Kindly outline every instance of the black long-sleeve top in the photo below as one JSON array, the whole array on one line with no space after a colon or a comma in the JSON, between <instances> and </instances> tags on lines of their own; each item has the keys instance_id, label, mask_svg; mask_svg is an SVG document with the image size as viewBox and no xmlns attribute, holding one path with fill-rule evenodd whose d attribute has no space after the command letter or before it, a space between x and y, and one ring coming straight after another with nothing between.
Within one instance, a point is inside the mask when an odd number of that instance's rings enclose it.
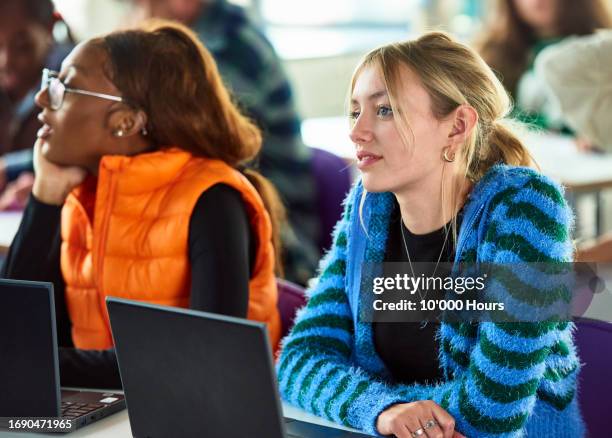
<instances>
[{"instance_id":1,"label":"black long-sleeve top","mask_svg":"<svg viewBox=\"0 0 612 438\"><path fill-rule=\"evenodd\" d=\"M255 258L256 242L250 227L244 203L239 192L227 185L219 184L210 188L201 195L195 206L190 219L188 244L191 269L191 283L190 306L193 309L239 317L247 317L250 272ZM22 221L8 253L1 274L5 278L51 282L54 286L54 292L59 350L61 385L99 388L122 388L114 349L104 350L82 350L74 348L71 336L71 325L67 310L65 296L65 284L60 268L60 233L61 207L42 203L31 196L24 213Z\"/></svg>"}]
</instances>

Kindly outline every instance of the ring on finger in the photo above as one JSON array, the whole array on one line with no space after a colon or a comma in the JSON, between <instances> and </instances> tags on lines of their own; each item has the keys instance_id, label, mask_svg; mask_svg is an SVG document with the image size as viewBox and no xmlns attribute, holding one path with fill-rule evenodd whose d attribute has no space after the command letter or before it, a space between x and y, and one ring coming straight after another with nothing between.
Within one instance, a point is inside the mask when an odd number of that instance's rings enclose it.
<instances>
[{"instance_id":1,"label":"ring on finger","mask_svg":"<svg viewBox=\"0 0 612 438\"><path fill-rule=\"evenodd\" d=\"M423 427L424 430L427 430L432 428L438 424L436 420L432 419L431 419L427 421Z\"/></svg>"},{"instance_id":2,"label":"ring on finger","mask_svg":"<svg viewBox=\"0 0 612 438\"><path fill-rule=\"evenodd\" d=\"M411 433L412 437L415 438L425 435L423 434L425 433L423 428L420 428Z\"/></svg>"}]
</instances>

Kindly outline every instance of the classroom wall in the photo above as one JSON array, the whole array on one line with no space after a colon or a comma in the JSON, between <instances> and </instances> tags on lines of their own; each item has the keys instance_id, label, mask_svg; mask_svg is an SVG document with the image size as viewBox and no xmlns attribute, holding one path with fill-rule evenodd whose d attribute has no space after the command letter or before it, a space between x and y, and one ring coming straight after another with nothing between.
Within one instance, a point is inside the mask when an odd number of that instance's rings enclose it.
<instances>
[{"instance_id":1,"label":"classroom wall","mask_svg":"<svg viewBox=\"0 0 612 438\"><path fill-rule=\"evenodd\" d=\"M345 104L350 80L355 67L366 52L361 53L348 54L331 57L296 60L286 61L285 67L293 87L300 112L303 118L337 116L346 114Z\"/></svg>"}]
</instances>

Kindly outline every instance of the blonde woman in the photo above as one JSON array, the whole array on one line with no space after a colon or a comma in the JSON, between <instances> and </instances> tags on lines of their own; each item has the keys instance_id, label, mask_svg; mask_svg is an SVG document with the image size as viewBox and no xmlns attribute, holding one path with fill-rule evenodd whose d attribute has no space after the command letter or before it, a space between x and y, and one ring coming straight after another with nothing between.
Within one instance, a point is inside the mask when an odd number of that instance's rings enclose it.
<instances>
[{"instance_id":1,"label":"blonde woman","mask_svg":"<svg viewBox=\"0 0 612 438\"><path fill-rule=\"evenodd\" d=\"M418 39L382 47L369 53L357 68L351 84L351 138L355 144L361 178L347 198L344 215L336 228L333 248L321 264L321 274L282 349L278 365L280 391L284 399L318 415L370 433L401 437L506 436L583 436L583 428L575 392L579 363L572 339L572 323L447 323L435 324L366 322L361 317L360 285L363 263L388 261L508 263L519 262L570 262L573 253L569 233L572 217L558 186L532 169L529 154L502 120L509 111L509 98L491 70L474 51L442 33L429 33Z\"/></svg>"}]
</instances>

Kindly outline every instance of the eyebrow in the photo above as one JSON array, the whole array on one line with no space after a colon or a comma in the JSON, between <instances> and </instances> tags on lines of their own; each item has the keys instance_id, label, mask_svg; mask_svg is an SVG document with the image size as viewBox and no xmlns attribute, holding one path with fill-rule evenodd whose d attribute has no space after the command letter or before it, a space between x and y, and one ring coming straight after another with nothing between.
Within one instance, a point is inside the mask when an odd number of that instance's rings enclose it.
<instances>
[{"instance_id":1,"label":"eyebrow","mask_svg":"<svg viewBox=\"0 0 612 438\"><path fill-rule=\"evenodd\" d=\"M382 90L369 95L366 99L369 101L377 99L384 96L387 96L388 94L386 90ZM354 99L354 98L351 98L351 104L359 103Z\"/></svg>"}]
</instances>

